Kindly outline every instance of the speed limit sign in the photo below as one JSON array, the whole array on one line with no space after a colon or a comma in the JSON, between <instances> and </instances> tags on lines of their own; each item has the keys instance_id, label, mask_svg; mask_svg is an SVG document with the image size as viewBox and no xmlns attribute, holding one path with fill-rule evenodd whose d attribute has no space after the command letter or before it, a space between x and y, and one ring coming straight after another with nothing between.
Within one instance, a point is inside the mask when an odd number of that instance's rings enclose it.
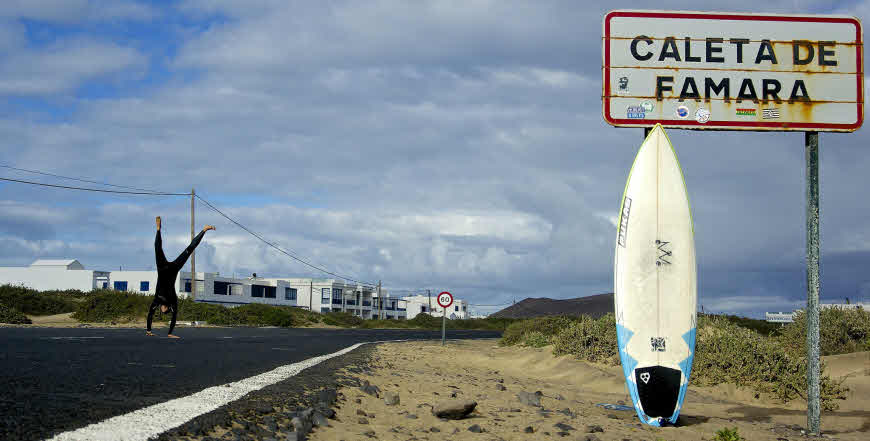
<instances>
[{"instance_id":1,"label":"speed limit sign","mask_svg":"<svg viewBox=\"0 0 870 441\"><path fill-rule=\"evenodd\" d=\"M445 291L440 293L437 300L438 305L443 308L447 308L452 305L453 301L453 297L450 293Z\"/></svg>"}]
</instances>

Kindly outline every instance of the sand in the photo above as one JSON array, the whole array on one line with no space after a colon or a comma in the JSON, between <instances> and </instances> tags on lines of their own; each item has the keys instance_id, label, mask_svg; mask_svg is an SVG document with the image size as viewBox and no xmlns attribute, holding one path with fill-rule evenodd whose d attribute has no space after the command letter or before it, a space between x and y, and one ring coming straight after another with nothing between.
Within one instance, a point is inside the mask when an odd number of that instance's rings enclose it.
<instances>
[{"instance_id":1,"label":"sand","mask_svg":"<svg viewBox=\"0 0 870 441\"><path fill-rule=\"evenodd\" d=\"M368 439L364 432L372 431L378 440L493 440L580 439L621 440L711 440L719 429L736 427L741 436L748 440L807 439L799 432L806 425L806 402L793 401L786 404L731 385L712 388L690 387L678 427L654 428L642 425L633 411L606 410L595 403L630 403L619 367L594 365L565 357L554 357L550 348L498 347L497 340L451 341L443 348L439 342L412 342L381 344L376 348L372 370L360 374L344 373L370 382L381 389L381 399L368 395L355 386L339 390L344 398L330 427L317 428L311 435L312 440L349 440ZM826 357L829 373L851 388L848 399L840 402L839 411L822 413L822 432L826 439L870 440L870 356L870 352ZM452 392L460 399L471 399L479 404L471 417L456 421L442 421L431 414L431 405L449 398ZM519 391L543 391L542 408L521 404L516 396ZM383 400L384 392L399 393L399 405L387 406ZM358 411L366 412L368 424L360 424ZM479 425L485 432L476 434L467 429L473 425ZM568 424L574 430L554 427L558 423ZM497 390L498 380L503 380L505 391ZM526 434L527 426L535 432Z\"/></svg>"}]
</instances>

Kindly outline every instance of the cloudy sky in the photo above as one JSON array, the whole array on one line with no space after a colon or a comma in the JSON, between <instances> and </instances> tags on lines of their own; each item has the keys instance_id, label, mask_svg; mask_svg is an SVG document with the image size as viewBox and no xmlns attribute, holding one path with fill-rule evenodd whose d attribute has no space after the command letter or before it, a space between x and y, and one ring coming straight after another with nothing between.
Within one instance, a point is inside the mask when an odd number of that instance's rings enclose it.
<instances>
[{"instance_id":1,"label":"cloudy sky","mask_svg":"<svg viewBox=\"0 0 870 441\"><path fill-rule=\"evenodd\" d=\"M870 2L788 1L677 2L547 1L370 1L200 0L145 2L113 0L4 1L0 12L0 165L166 192L195 192L238 221L306 260L357 280L378 281L395 292L420 289L447 290L475 304L499 304L528 297L570 298L612 291L614 223L627 173L642 137L641 129L617 129L605 123L601 114L601 23L605 12L616 7L852 15L865 20ZM708 310L754 315L800 307L806 299L803 133L669 132L683 166L695 217L700 303ZM0 266L26 265L38 258L77 258L89 269L153 269L154 216L163 215L166 253L177 254L189 239L189 198L88 193L0 182ZM867 202L870 165L867 128L851 134L821 134L822 301L870 300L870 206ZM217 225L197 251L197 270L275 276L324 276L275 251L198 202L195 223ZM0 167L0 177L98 188L108 188Z\"/></svg>"}]
</instances>

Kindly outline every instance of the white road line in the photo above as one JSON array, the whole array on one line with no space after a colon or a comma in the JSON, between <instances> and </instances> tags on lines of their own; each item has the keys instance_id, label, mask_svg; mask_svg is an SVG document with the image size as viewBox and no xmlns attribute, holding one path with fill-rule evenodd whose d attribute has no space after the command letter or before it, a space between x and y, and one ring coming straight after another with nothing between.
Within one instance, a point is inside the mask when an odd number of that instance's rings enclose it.
<instances>
[{"instance_id":1,"label":"white road line","mask_svg":"<svg viewBox=\"0 0 870 441\"><path fill-rule=\"evenodd\" d=\"M300 362L279 367L271 371L235 382L208 388L194 394L154 405L96 423L77 430L61 433L50 439L54 441L145 441L173 428L177 427L198 416L215 410L219 407L241 398L248 393L290 378L307 368L312 367L328 359L345 354L367 343L358 343L334 353L311 358Z\"/></svg>"},{"instance_id":2,"label":"white road line","mask_svg":"<svg viewBox=\"0 0 870 441\"><path fill-rule=\"evenodd\" d=\"M99 336L90 336L74 337L70 336L72 337L46 337L49 339L59 340L66 339L102 339L105 337Z\"/></svg>"}]
</instances>

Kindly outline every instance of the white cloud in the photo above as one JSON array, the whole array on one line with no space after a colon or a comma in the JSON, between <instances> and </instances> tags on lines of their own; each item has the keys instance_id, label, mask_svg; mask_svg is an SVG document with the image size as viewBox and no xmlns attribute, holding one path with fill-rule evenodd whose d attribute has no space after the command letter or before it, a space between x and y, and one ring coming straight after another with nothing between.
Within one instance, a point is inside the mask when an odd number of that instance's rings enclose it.
<instances>
[{"instance_id":1,"label":"white cloud","mask_svg":"<svg viewBox=\"0 0 870 441\"><path fill-rule=\"evenodd\" d=\"M576 3L480 2L244 2L186 1L178 7L200 22L170 60L170 81L131 97L72 100L76 111L61 124L14 114L0 120L0 138L13 146L3 160L20 166L146 188L197 192L249 227L297 255L335 272L402 288L447 287L479 303L501 303L515 296L569 297L610 291L616 216L628 169L641 139L641 131L607 127L600 117L600 24L607 2L581 7ZM801 134L671 132L687 178L695 218L702 301L724 310L781 309L800 288L804 241L803 143ZM69 217L63 223L48 217L26 229L23 221L4 228L22 243L0 258L27 261L45 251L39 240L58 240L68 248L55 248L98 266L148 267L153 264L153 216L164 215L166 254L179 253L189 240L186 198L127 198L80 196L0 184L0 199L31 202L29 220L40 210ZM10 61L0 61L0 88L54 100L78 86L128 78L147 67L138 51L105 41L79 38L35 51L10 42ZM870 208L861 203L870 158L865 151L866 135L861 131L852 135L822 135L823 251L868 251ZM198 249L197 268L212 271L292 276L321 275L264 245L199 204L196 229L207 222L219 226ZM791 2L765 3L764 9L790 12ZM705 6L681 1L668 7L687 9ZM742 1L730 8L752 10L755 4ZM736 271L757 271L752 278L734 276ZM752 302L751 296L769 298L771 303Z\"/></svg>"},{"instance_id":2,"label":"white cloud","mask_svg":"<svg viewBox=\"0 0 870 441\"><path fill-rule=\"evenodd\" d=\"M123 71L136 70L142 75L147 63L143 56L134 49L123 47L115 44L89 40L72 40L57 43L43 49L20 50L9 54L0 61L0 94L11 95L40 95L68 91L80 85L85 81L98 78L104 75Z\"/></svg>"},{"instance_id":3,"label":"white cloud","mask_svg":"<svg viewBox=\"0 0 870 441\"><path fill-rule=\"evenodd\" d=\"M143 20L155 17L159 13L150 6L140 2L125 0L4 0L3 6L0 10L0 17L16 19L23 18L53 22L66 23L104 21L124 19Z\"/></svg>"}]
</instances>

